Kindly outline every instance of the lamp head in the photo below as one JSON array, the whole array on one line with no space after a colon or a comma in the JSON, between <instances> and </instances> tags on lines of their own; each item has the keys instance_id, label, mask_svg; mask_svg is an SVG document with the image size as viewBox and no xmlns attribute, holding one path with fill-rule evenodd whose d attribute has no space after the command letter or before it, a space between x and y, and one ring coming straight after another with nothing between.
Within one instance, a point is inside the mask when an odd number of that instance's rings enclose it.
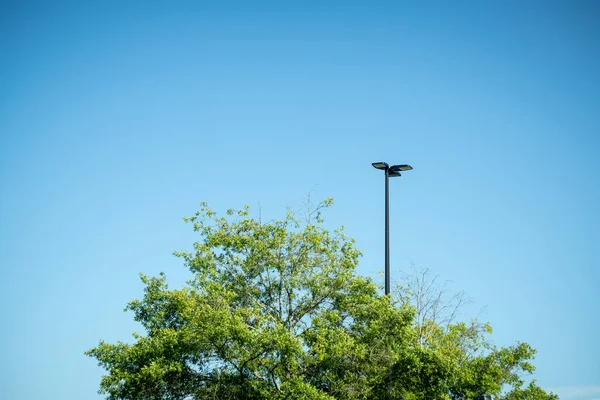
<instances>
[{"instance_id":1,"label":"lamp head","mask_svg":"<svg viewBox=\"0 0 600 400\"><path fill-rule=\"evenodd\" d=\"M376 163L372 163L373 167L377 169L384 170L388 169L389 165L385 162L374 162Z\"/></svg>"},{"instance_id":2,"label":"lamp head","mask_svg":"<svg viewBox=\"0 0 600 400\"><path fill-rule=\"evenodd\" d=\"M394 165L388 169L392 172L406 171L414 169L409 165L405 164L401 164L403 165Z\"/></svg>"}]
</instances>

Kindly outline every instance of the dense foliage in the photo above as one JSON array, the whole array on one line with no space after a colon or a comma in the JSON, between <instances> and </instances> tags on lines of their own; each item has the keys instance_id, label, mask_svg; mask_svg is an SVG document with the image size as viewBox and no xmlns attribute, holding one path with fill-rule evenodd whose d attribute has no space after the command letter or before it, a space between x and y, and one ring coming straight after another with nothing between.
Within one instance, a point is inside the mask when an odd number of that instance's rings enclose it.
<instances>
[{"instance_id":1,"label":"dense foliage","mask_svg":"<svg viewBox=\"0 0 600 400\"><path fill-rule=\"evenodd\" d=\"M109 373L102 378L100 391L112 399L385 399L388 389L392 398L413 399L461 399L486 394L508 399L555 399L533 383L525 384L521 374L534 371L530 363L535 351L525 343L497 349L486 341L490 326L474 323L439 324L434 320L422 319L417 325L415 308L410 302L382 296L373 281L355 274L360 253L341 230L330 232L323 228L319 211L332 203L328 199L301 222L295 213L289 211L284 219L266 223L250 217L247 208L219 217L204 204L195 215L186 219L202 237L191 252L177 252L192 273L192 279L181 290L168 289L164 274L158 277L142 277L146 290L142 299L131 301L127 307L146 330L144 335L135 334L133 344L101 342L85 354L96 358Z\"/></svg>"}]
</instances>

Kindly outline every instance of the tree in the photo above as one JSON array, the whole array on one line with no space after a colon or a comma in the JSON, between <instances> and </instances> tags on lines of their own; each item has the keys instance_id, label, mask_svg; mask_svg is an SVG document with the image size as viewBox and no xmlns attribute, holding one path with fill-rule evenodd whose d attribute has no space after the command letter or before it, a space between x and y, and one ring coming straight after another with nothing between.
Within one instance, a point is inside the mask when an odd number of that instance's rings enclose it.
<instances>
[{"instance_id":1,"label":"tree","mask_svg":"<svg viewBox=\"0 0 600 400\"><path fill-rule=\"evenodd\" d=\"M413 264L410 274L404 274L394 293L400 303L405 307L413 307L415 314L413 324L417 338L417 343L420 348L432 351L446 360L448 384L447 390L452 399L471 398L485 394L501 394L503 388L507 388L502 397L509 399L556 399L557 395L545 393L533 380L524 388L523 373L533 373L535 369L529 361L534 358L535 350L525 343L519 342L515 345L501 348L491 345L487 338L492 332L492 327L476 318L466 322L458 321L458 317L463 307L471 302L464 291L448 294L447 282L439 284L439 276L432 276L429 268L419 269Z\"/></svg>"},{"instance_id":2,"label":"tree","mask_svg":"<svg viewBox=\"0 0 600 400\"><path fill-rule=\"evenodd\" d=\"M101 342L85 354L95 358L108 372L101 380L100 391L112 399L385 399L388 376L392 383L389 388L394 399L456 398L486 392L500 393L503 385L512 385L512 400L545 393L534 384L523 390L517 374L532 368L527 361L534 354L526 344L511 348L477 350L484 342L479 331L470 332L467 325L432 326L424 343L415 324L415 309L407 302L399 302L381 294L372 280L357 275L355 271L360 255L352 240L345 236L342 229L330 232L322 226L321 210L333 202L329 198L309 214L303 223L294 212L288 212L284 219L267 223L249 217L249 209L229 210L225 217L218 217L205 203L195 215L186 219L201 236L191 252L176 252L193 274L183 289L169 290L164 273L157 277L141 276L145 286L143 299L131 301L126 308L145 329L145 335L134 334L134 344Z\"/></svg>"},{"instance_id":3,"label":"tree","mask_svg":"<svg viewBox=\"0 0 600 400\"><path fill-rule=\"evenodd\" d=\"M431 271L427 268L418 268L412 263L410 272L402 274L401 282L395 286L394 294L400 303L414 308L415 314L414 324L420 345L424 346L440 326L448 328L452 323L456 321L459 313L463 307L471 302L464 291L456 292L448 296L447 281L442 284L439 283L439 276L431 276ZM477 318L470 322L476 325L475 329L480 331L485 327L478 323Z\"/></svg>"}]
</instances>

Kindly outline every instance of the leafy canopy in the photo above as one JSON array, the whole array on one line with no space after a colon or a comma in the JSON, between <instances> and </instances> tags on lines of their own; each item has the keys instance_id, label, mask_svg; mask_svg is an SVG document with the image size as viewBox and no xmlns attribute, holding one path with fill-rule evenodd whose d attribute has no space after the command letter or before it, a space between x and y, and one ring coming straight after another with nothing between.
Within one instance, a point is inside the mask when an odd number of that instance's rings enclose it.
<instances>
[{"instance_id":1,"label":"leafy canopy","mask_svg":"<svg viewBox=\"0 0 600 400\"><path fill-rule=\"evenodd\" d=\"M498 349L488 344L484 337L492 330L487 325L459 323L441 325L432 320L415 318L416 312L410 301L397 301L382 295L372 280L355 274L360 253L341 229L331 232L323 228L321 211L332 204L332 199L326 199L302 221L296 213L289 211L283 219L266 223L249 216L249 209L230 210L221 218L204 203L194 216L185 218L201 236L191 252L175 252L191 271L192 277L182 289L169 289L164 273L157 277L141 276L145 286L143 299L131 301L126 308L143 327L146 334L134 334L134 344L101 342L85 354L95 358L109 372L101 379L100 390L109 399L384 399L388 390L393 398L412 399L460 399L488 393L502 395L508 399L554 399L532 382L524 388L521 373L534 371L530 363L535 351L525 343Z\"/></svg>"}]
</instances>

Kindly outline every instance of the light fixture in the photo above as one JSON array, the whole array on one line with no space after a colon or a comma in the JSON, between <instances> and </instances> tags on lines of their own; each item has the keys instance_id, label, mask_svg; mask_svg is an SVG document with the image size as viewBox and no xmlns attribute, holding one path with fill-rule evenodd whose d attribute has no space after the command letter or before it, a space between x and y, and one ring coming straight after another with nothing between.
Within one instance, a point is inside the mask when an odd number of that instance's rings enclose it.
<instances>
[{"instance_id":1,"label":"light fixture","mask_svg":"<svg viewBox=\"0 0 600 400\"><path fill-rule=\"evenodd\" d=\"M376 162L371 165L377 169L383 170L388 169L389 165L385 162Z\"/></svg>"},{"instance_id":2,"label":"light fixture","mask_svg":"<svg viewBox=\"0 0 600 400\"><path fill-rule=\"evenodd\" d=\"M394 165L388 169L392 172L405 171L406 171L414 169L409 165L405 164L401 165Z\"/></svg>"}]
</instances>

